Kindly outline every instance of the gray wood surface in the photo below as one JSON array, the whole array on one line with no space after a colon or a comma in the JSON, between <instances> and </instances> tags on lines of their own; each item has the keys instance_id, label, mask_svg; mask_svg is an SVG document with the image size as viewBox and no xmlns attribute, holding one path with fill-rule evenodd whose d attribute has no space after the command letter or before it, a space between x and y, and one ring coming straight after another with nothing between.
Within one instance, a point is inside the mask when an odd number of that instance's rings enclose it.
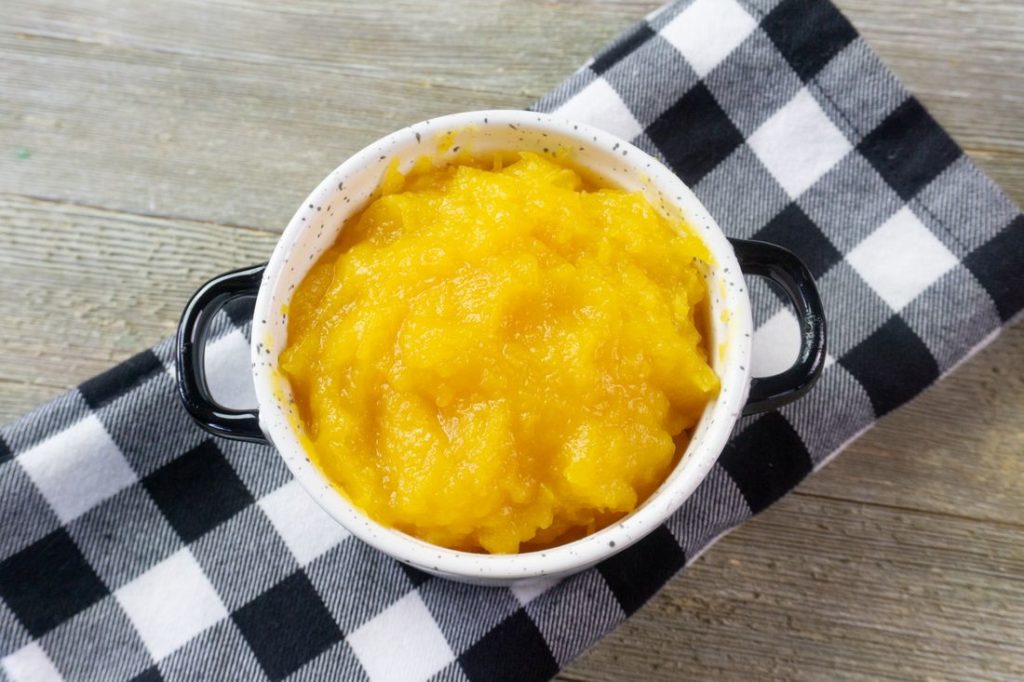
<instances>
[{"instance_id":1,"label":"gray wood surface","mask_svg":"<svg viewBox=\"0 0 1024 682\"><path fill-rule=\"evenodd\" d=\"M0 14L0 319L4 320L0 361L0 419L7 420L172 332L186 296L208 276L267 256L281 227L310 188L347 155L387 131L421 118L471 108L525 106L574 70L589 54L658 3L647 1L454 0L441 5L423 0L281 3L241 0L120 3L101 0L4 0ZM676 679L1021 679L1024 671L1024 327L1019 325L920 398L889 417L793 495L716 545L629 621L563 672L562 680ZM1024 199L1024 3L998 0L943 1L838 0L856 26L971 155L1020 204Z\"/></svg>"}]
</instances>

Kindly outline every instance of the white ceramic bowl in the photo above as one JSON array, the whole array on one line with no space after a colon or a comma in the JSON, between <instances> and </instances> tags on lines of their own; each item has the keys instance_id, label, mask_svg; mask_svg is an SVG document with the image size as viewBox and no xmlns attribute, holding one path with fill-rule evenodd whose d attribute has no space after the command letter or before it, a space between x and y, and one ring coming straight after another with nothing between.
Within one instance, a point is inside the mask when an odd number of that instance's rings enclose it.
<instances>
[{"instance_id":1,"label":"white ceramic bowl","mask_svg":"<svg viewBox=\"0 0 1024 682\"><path fill-rule=\"evenodd\" d=\"M217 435L257 440L264 436L275 446L298 481L330 515L360 539L399 560L427 572L452 579L483 584L505 584L568 575L591 566L633 544L664 522L694 491L714 465L749 398L752 330L750 300L733 246L694 194L663 164L627 142L595 128L557 117L522 111L481 111L450 115L409 126L378 140L339 165L304 201L284 231L267 266L238 271L213 280L196 295L185 314L179 336L179 377L186 406L203 426ZM495 151L546 151L561 147L572 150L572 162L597 174L610 185L644 193L652 205L680 213L714 255L707 281L711 302L709 347L712 366L722 381L720 394L706 409L678 465L650 498L623 520L579 540L542 551L505 555L469 553L438 547L376 523L342 496L309 460L291 419L290 387L277 368L278 356L287 342L287 308L294 289L325 250L334 243L347 218L363 209L392 159L398 157L401 171L426 154L439 166L451 161L460 150L482 155ZM203 331L213 313L230 298L257 290L251 350L258 414L224 409L212 403L202 372ZM801 385L790 379L759 398L759 407L772 405L803 392L820 370L824 341L822 327L819 347L807 333L799 369ZM815 293L812 301L797 300L797 309L821 317ZM768 256L782 251L770 246Z\"/></svg>"}]
</instances>

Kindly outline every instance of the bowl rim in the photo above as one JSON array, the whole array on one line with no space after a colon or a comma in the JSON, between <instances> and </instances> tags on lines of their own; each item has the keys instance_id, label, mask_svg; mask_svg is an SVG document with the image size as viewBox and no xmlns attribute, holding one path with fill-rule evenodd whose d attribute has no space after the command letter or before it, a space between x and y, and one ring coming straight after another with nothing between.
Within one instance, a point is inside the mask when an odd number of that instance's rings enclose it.
<instances>
[{"instance_id":1,"label":"bowl rim","mask_svg":"<svg viewBox=\"0 0 1024 682\"><path fill-rule=\"evenodd\" d=\"M284 460L291 473L329 515L358 538L402 562L437 575L479 583L506 583L568 574L590 567L646 537L669 518L690 496L715 465L744 406L750 382L751 308L746 286L725 286L725 276L742 277L730 242L695 194L666 166L626 140L587 124L555 115L521 110L480 110L447 115L412 124L380 138L349 157L323 179L298 208L276 244L258 293L251 335L251 357L261 428ZM485 554L442 548L375 522L333 487L310 460L288 416L289 409L280 389L282 378L277 368L278 348L268 354L269 320L286 316L281 295L289 293L285 285L303 279L305 272L290 279L285 271L288 255L304 231L313 229L312 211L326 198L334 195L351 175L372 166L382 166L412 144L448 131L468 131L510 125L553 134L586 148L627 150L620 162L645 176L672 205L678 208L708 247L715 262L708 280L709 294L719 306L711 308L714 316L727 309L732 332L719 374L723 390L711 406L725 418L712 418L698 443L692 442L661 486L633 512L617 522L583 538L547 549L513 554ZM347 210L346 216L361 210L360 206ZM712 291L720 283L720 299ZM708 409L700 422L708 421Z\"/></svg>"}]
</instances>

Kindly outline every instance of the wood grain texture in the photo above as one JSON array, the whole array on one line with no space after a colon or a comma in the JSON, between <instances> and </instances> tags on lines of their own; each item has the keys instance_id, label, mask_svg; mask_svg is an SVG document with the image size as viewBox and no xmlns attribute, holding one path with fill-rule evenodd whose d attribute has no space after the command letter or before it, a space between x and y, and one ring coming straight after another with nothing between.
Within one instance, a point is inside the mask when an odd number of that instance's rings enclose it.
<instances>
[{"instance_id":1,"label":"wood grain texture","mask_svg":"<svg viewBox=\"0 0 1024 682\"><path fill-rule=\"evenodd\" d=\"M965 365L904 408L888 416L825 469L771 509L718 542L622 626L562 672L561 680L618 680L789 679L806 680L1020 680L1024 672L1024 526L1019 515L1024 493L1024 435L1018 421L1024 412L1024 326L1018 325Z\"/></svg>"},{"instance_id":2,"label":"wood grain texture","mask_svg":"<svg viewBox=\"0 0 1024 682\"><path fill-rule=\"evenodd\" d=\"M6 320L3 337L4 352L0 364L0 378L10 383L4 394L16 394L18 382L26 385L26 398L38 398L40 385L57 387L50 392L60 391L70 383L95 375L117 361L172 333L185 302L200 283L221 272L266 259L276 240L276 235L257 230L226 227L218 224L162 219L0 194L0 225L5 239L0 254L0 291L18 294L0 296L0 319ZM0 417L13 418L30 405L0 401Z\"/></svg>"},{"instance_id":3,"label":"wood grain texture","mask_svg":"<svg viewBox=\"0 0 1024 682\"><path fill-rule=\"evenodd\" d=\"M209 275L267 257L277 233L312 186L350 153L404 123L460 109L526 106L565 77L606 41L659 4L644 0L518 0L430 2L423 0L281 3L238 0L126 3L109 0L5 0L0 30L0 311L5 321L0 368L0 419L11 418L171 332L187 296ZM562 680L676 679L1020 679L1024 674L1024 427L1024 326L1019 325L911 404L891 415L792 496L720 542L622 627L563 672ZM1024 4L1009 1L837 0L858 29L965 149L1020 204L1024 199Z\"/></svg>"},{"instance_id":4,"label":"wood grain texture","mask_svg":"<svg viewBox=\"0 0 1024 682\"><path fill-rule=\"evenodd\" d=\"M397 127L439 114L472 109L525 107L577 68L596 48L657 3L565 4L511 0L484 3L458 2L442 12L431 2L310 3L297 8L287 3L167 3L156 16L150 3L70 2L66 0L9 0L5 30L0 33L0 62L7 74L0 128L12 143L32 151L32 159L13 164L10 154L0 162L0 186L4 191L129 211L280 230L309 189L351 153Z\"/></svg>"},{"instance_id":5,"label":"wood grain texture","mask_svg":"<svg viewBox=\"0 0 1024 682\"><path fill-rule=\"evenodd\" d=\"M893 680L920 679L1020 679L1024 646L1019 635L1024 592L1020 582L1005 579L1024 570L1020 528L1008 532L991 527L979 532L974 524L953 519L939 525L931 515L793 495L763 518L741 529L700 561L683 582L666 591L587 658L591 667L566 671L564 679L616 680L628 669L636 677L655 680L742 678L753 670L776 678ZM811 515L815 525L796 535L793 530ZM983 579L992 585L982 594L969 588ZM651 651L674 651L673 655L653 657ZM854 557L848 548L853 543L861 548ZM856 649L860 655L851 660L848 650Z\"/></svg>"},{"instance_id":6,"label":"wood grain texture","mask_svg":"<svg viewBox=\"0 0 1024 682\"><path fill-rule=\"evenodd\" d=\"M1020 424L1024 403L1024 325L1017 325L1003 334L989 349L975 357L919 398L886 419L849 449L849 454L831 462L826 475L812 478L800 492L893 507L925 510L939 514L1024 527L1024 428Z\"/></svg>"}]
</instances>

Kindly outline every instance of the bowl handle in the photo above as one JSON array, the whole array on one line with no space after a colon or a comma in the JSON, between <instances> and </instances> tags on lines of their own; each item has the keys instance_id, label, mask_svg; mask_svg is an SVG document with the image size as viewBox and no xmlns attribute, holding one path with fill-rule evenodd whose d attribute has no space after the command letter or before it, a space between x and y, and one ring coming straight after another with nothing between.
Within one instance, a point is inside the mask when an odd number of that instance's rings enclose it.
<instances>
[{"instance_id":1,"label":"bowl handle","mask_svg":"<svg viewBox=\"0 0 1024 682\"><path fill-rule=\"evenodd\" d=\"M200 427L215 435L240 440L264 443L268 442L260 427L257 410L240 410L224 407L215 402L210 392L206 377L205 356L206 338L209 326L216 313L232 300L256 296L261 283L266 263L218 275L195 293L185 309L178 328L176 340L176 365L179 395L187 411Z\"/></svg>"},{"instance_id":2,"label":"bowl handle","mask_svg":"<svg viewBox=\"0 0 1024 682\"><path fill-rule=\"evenodd\" d=\"M804 395L815 383L822 371L826 353L826 322L820 297L812 276L806 266L789 250L773 244L752 240L730 239L743 274L763 276L780 287L794 306L798 319L801 341L799 355L793 366L781 373L766 377L756 377L751 380L749 396L743 414L748 415L775 409Z\"/></svg>"}]
</instances>

